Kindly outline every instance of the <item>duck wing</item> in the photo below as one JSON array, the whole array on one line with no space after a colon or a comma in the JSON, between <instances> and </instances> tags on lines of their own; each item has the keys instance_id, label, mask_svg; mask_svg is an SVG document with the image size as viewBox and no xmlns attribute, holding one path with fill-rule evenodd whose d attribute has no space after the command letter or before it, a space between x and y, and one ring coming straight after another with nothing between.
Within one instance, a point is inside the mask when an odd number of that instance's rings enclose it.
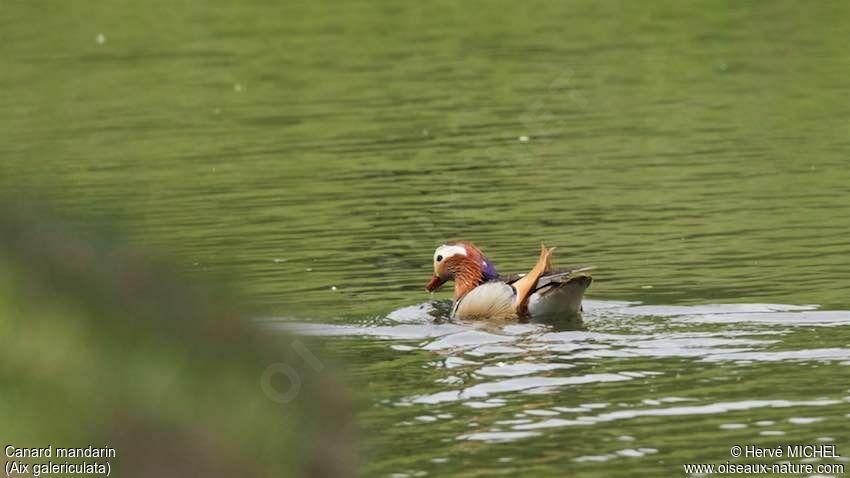
<instances>
[{"instance_id":1,"label":"duck wing","mask_svg":"<svg viewBox=\"0 0 850 478\"><path fill-rule=\"evenodd\" d=\"M595 267L591 266L572 266L574 267L561 268L543 275L539 277L536 285L531 293L536 293L545 294L555 288L579 278L593 279L590 272ZM523 278L526 274L514 274L505 277L501 277L500 280L512 285L517 281Z\"/></svg>"},{"instance_id":2,"label":"duck wing","mask_svg":"<svg viewBox=\"0 0 850 478\"><path fill-rule=\"evenodd\" d=\"M545 295L549 292L566 284L574 281L580 279L589 283L593 280L590 271L594 268L591 266L582 266L580 267L561 269L559 271L548 274L542 277L538 281L537 286L533 292Z\"/></svg>"}]
</instances>

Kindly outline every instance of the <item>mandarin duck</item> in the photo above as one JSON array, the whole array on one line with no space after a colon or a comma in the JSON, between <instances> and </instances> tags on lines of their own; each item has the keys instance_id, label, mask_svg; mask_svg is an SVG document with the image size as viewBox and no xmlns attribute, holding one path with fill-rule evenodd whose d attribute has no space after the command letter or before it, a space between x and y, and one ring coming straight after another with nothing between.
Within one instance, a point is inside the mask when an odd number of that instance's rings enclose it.
<instances>
[{"instance_id":1,"label":"mandarin duck","mask_svg":"<svg viewBox=\"0 0 850 478\"><path fill-rule=\"evenodd\" d=\"M584 292L593 280L589 272L592 267L586 267L552 270L551 258L554 248L548 248L543 245L537 263L528 274L509 277L500 276L492 263L476 245L466 241L455 241L439 246L435 251L433 261L434 273L425 290L433 293L449 280L454 280L454 301L451 317L459 319L509 319L554 317L579 314Z\"/></svg>"}]
</instances>

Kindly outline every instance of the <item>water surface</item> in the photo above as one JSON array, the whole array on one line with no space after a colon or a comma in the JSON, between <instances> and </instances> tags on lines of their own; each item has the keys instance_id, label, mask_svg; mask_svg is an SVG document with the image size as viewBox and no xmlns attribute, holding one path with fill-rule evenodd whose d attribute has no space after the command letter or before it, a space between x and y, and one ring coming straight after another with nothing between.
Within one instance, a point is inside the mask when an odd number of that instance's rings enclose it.
<instances>
[{"instance_id":1,"label":"water surface","mask_svg":"<svg viewBox=\"0 0 850 478\"><path fill-rule=\"evenodd\" d=\"M236 275L240 289L264 307L269 332L296 322L334 363L345 364L354 386L366 396L360 423L366 443L365 475L487 475L498 472L538 476L672 475L686 462L726 462L731 444L833 443L850 456L849 356L850 182L848 127L850 116L850 7L840 3L805 5L789 2L616 3L566 2L429 4L226 2L154 2L54 2L50 9L28 4L9 5L0 16L0 130L0 189L9 194L35 194L88 221L120 216L134 242L171 252L198 275ZM456 237L481 244L503 272L527 270L541 241L558 247L557 261L597 266L583 323L499 325L453 324L439 319L447 293L430 298L423 292L434 247Z\"/></svg>"}]
</instances>

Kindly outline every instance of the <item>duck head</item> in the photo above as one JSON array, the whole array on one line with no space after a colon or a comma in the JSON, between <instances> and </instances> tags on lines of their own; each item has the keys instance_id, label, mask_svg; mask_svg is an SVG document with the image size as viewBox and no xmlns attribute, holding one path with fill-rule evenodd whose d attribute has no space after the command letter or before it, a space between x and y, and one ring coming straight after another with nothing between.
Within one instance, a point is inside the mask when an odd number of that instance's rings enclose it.
<instances>
[{"instance_id":1,"label":"duck head","mask_svg":"<svg viewBox=\"0 0 850 478\"><path fill-rule=\"evenodd\" d=\"M498 274L492 264L477 246L465 241L455 241L440 246L435 250L433 258L434 274L426 286L426 290L430 292L437 291L446 281L455 280L455 299L457 299L484 282L498 278Z\"/></svg>"}]
</instances>

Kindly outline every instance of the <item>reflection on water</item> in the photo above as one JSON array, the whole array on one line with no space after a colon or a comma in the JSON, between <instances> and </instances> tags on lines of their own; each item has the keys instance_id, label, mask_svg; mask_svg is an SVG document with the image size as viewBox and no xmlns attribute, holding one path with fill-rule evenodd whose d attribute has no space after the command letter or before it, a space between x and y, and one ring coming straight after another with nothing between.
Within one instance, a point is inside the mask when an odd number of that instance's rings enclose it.
<instances>
[{"instance_id":1,"label":"reflection on water","mask_svg":"<svg viewBox=\"0 0 850 478\"><path fill-rule=\"evenodd\" d=\"M46 10L39 1L3 4L0 82L0 192L15 195L36 191L60 209L94 222L116 212L125 217L131 243L171 250L198 275L227 273L272 316L289 317L322 345L323 357L343 363L368 405L358 421L370 450L363 476L488 476L497 473L542 476L671 476L690 461L724 462L731 444L834 441L850 456L848 389L850 230L848 119L850 115L850 2L601 2L590 0L512 3L348 2L196 2L120 1L108 9L103 2L60 2ZM541 242L558 247L556 261L597 266L584 320L537 324L447 323L445 300L385 313L424 300L434 246L459 237L480 244L503 273L530 270Z\"/></svg>"},{"instance_id":2,"label":"reflection on water","mask_svg":"<svg viewBox=\"0 0 850 478\"><path fill-rule=\"evenodd\" d=\"M537 353L557 359L589 359L609 357L693 357L703 361L765 361L785 359L814 360L850 360L850 348L814 348L776 351L770 348L782 343L781 336L794 327L830 327L850 325L850 311L816 311L814 306L795 306L772 304L727 304L696 306L641 306L630 303L586 300L584 320L592 321L593 326L587 331L583 320L571 319L568 323L546 324L510 324L494 325L491 321L449 322L438 314L440 310L431 302L399 309L389 314L382 325L341 325L269 320L262 323L267 327L294 330L305 335L348 336L368 336L400 340L422 340L415 348L471 356L505 355ZM724 329L709 331L698 329L704 324L724 324ZM513 365L497 375L522 375L509 372L526 370ZM563 364L550 364L541 369L546 371L567 366ZM542 364L534 364L526 372L533 373ZM484 375L495 375L491 372L478 371ZM605 332L622 329L621 333Z\"/></svg>"},{"instance_id":3,"label":"reflection on water","mask_svg":"<svg viewBox=\"0 0 850 478\"><path fill-rule=\"evenodd\" d=\"M723 447L793 434L795 442L803 435L818 443L848 438L846 427L850 403L850 342L828 339L829 330L850 325L850 312L818 310L815 306L768 304L713 304L689 306L646 306L637 303L587 300L583 320L565 324L495 324L484 322L446 322L446 305L438 301L398 309L379 320L347 325L295 322L291 320L263 319L258 323L271 330L294 330L306 336L318 336L344 347L358 347L352 340L375 339L385 348L384 361L403 360L405 368L429 368L429 383L411 387L400 384L379 406L387 411L377 420L392 429L415 427L419 432L443 437L439 452L423 449L404 473L441 470L436 465L450 465L453 459L435 455L464 453L462 443L487 443L491 446L579 439L592 446L594 453L572 450L564 460L589 469L611 461L645 459L663 471L665 458L674 453L669 440L675 435L680 447L714 448L718 458L728 459ZM786 371L808 369L822 378L805 387L788 384ZM705 433L696 443L676 429L688 423ZM745 384L754 377L763 383L752 386ZM411 373L391 367L388 373ZM538 453L517 453L536 458Z\"/></svg>"}]
</instances>

